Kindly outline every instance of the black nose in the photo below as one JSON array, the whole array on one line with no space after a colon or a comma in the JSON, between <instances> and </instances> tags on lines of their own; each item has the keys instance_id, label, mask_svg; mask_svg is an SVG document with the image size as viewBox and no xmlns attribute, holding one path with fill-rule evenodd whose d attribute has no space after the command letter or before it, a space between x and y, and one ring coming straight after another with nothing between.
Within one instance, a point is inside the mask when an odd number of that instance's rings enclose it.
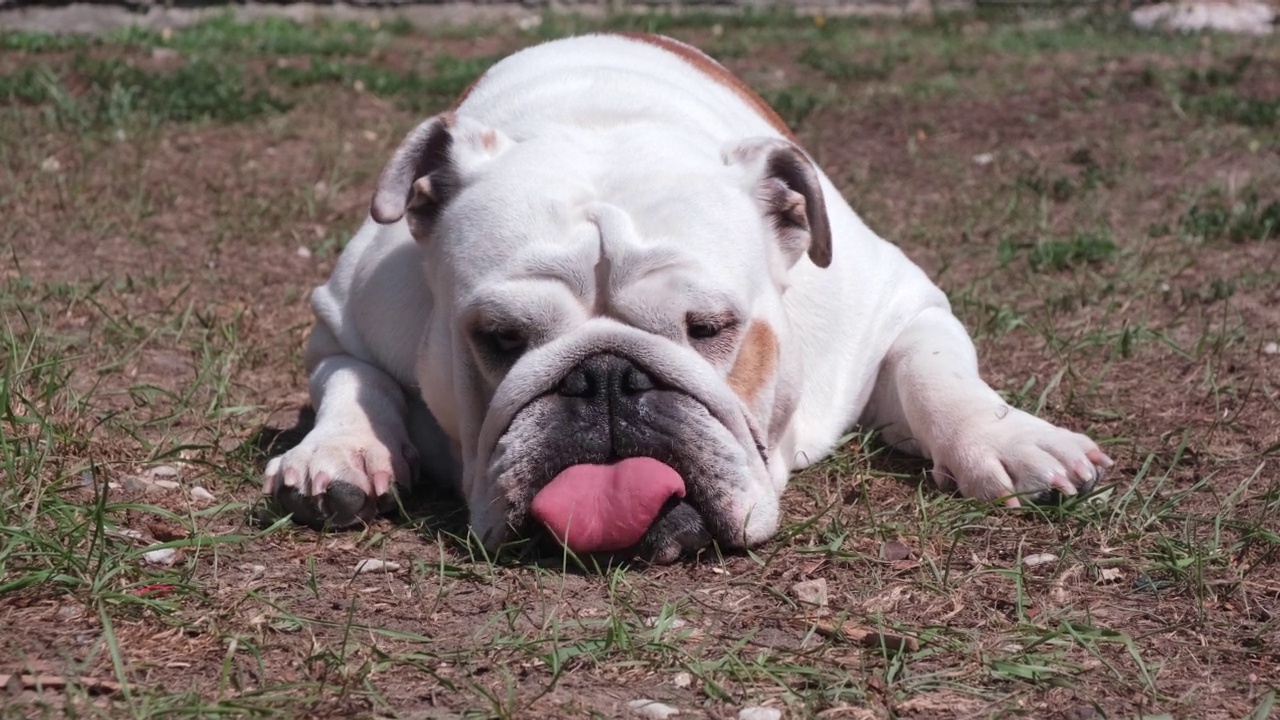
<instances>
[{"instance_id":1,"label":"black nose","mask_svg":"<svg viewBox=\"0 0 1280 720\"><path fill-rule=\"evenodd\" d=\"M566 397L593 400L612 398L622 400L631 399L644 392L654 389L654 383L650 375L629 359L614 354L602 353L590 357L573 368L558 384L557 393Z\"/></svg>"}]
</instances>

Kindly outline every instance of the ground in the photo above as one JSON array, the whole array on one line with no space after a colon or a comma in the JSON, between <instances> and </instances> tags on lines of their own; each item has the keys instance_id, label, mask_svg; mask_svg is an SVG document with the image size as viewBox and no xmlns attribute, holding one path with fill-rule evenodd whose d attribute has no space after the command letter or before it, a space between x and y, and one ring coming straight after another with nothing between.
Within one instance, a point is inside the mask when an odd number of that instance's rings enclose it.
<instances>
[{"instance_id":1,"label":"ground","mask_svg":"<svg viewBox=\"0 0 1280 720\"><path fill-rule=\"evenodd\" d=\"M790 718L1269 718L1275 698L1280 637L1280 46L1270 39L1135 34L1116 16L953 14L931 20L869 22L759 13L734 17L637 15L590 21L549 15L536 27L207 22L180 32L127 31L92 41L27 33L0 34L0 465L0 677L0 716L641 717L627 703L652 698L691 718L732 718L748 706L776 708ZM457 501L443 495L417 499L408 520L383 519L362 530L319 534L263 514L258 478L268 454L296 441L309 416L300 354L310 321L306 297L365 214L375 175L403 134L502 54L541 39L599 27L654 28L703 46L771 100L871 227L900 245L943 287L976 339L987 379L1013 403L1095 437L1117 461L1102 490L1088 499L1011 511L942 495L928 480L925 463L885 452L871 432L853 431L837 456L796 477L785 498L785 526L774 540L745 554L708 553L671 566L594 568L487 556L466 537ZM801 602L796 583L825 581L825 605ZM394 572L354 572L366 558L397 563Z\"/></svg>"}]
</instances>

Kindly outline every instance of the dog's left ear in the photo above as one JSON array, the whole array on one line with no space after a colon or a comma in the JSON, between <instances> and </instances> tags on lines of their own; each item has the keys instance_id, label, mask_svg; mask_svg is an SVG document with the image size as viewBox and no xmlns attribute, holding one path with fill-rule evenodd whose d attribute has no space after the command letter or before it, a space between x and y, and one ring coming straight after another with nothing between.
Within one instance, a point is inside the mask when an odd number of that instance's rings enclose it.
<instances>
[{"instance_id":1,"label":"dog's left ear","mask_svg":"<svg viewBox=\"0 0 1280 720\"><path fill-rule=\"evenodd\" d=\"M456 193L470 170L500 153L512 144L511 140L497 130L480 127L474 122L458 119L450 112L428 119L409 132L380 175L370 209L371 217L380 224L392 224L408 215L415 237L422 240L439 212Z\"/></svg>"},{"instance_id":2,"label":"dog's left ear","mask_svg":"<svg viewBox=\"0 0 1280 720\"><path fill-rule=\"evenodd\" d=\"M743 166L765 216L775 229L781 249L790 266L805 252L816 266L825 268L830 265L832 257L831 231L817 169L802 150L792 143L779 138L760 137L747 139L724 149L723 158L726 164Z\"/></svg>"}]
</instances>

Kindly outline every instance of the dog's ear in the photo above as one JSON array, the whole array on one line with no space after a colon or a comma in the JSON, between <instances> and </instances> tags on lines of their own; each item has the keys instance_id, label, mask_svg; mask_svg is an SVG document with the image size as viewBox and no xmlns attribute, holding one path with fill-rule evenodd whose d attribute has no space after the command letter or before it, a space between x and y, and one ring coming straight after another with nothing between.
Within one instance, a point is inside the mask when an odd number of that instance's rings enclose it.
<instances>
[{"instance_id":1,"label":"dog's ear","mask_svg":"<svg viewBox=\"0 0 1280 720\"><path fill-rule=\"evenodd\" d=\"M817 169L803 151L794 144L779 138L759 137L748 139L730 146L723 153L724 162L742 166L766 218L774 227L782 252L789 265L794 264L805 252L816 266L826 268L832 260L831 231Z\"/></svg>"},{"instance_id":2,"label":"dog's ear","mask_svg":"<svg viewBox=\"0 0 1280 720\"><path fill-rule=\"evenodd\" d=\"M408 215L415 235L420 237L459 188L463 177L476 165L499 154L511 144L510 139L496 130L480 128L471 122L460 121L450 112L428 119L409 132L381 173L369 212L375 221L384 225L394 223Z\"/></svg>"}]
</instances>

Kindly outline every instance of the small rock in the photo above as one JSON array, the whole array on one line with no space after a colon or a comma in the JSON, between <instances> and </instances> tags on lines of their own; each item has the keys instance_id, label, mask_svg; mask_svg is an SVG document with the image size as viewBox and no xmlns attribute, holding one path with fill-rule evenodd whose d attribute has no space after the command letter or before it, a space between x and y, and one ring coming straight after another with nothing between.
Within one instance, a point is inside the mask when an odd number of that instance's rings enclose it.
<instances>
[{"instance_id":1,"label":"small rock","mask_svg":"<svg viewBox=\"0 0 1280 720\"><path fill-rule=\"evenodd\" d=\"M173 564L177 556L177 550L174 548L162 548L142 553L144 561L150 564L167 566Z\"/></svg>"},{"instance_id":2,"label":"small rock","mask_svg":"<svg viewBox=\"0 0 1280 720\"><path fill-rule=\"evenodd\" d=\"M152 482L143 477L127 475L122 478L122 483L125 490L132 492L147 492L154 489Z\"/></svg>"},{"instance_id":3,"label":"small rock","mask_svg":"<svg viewBox=\"0 0 1280 720\"><path fill-rule=\"evenodd\" d=\"M884 559L888 561L895 562L906 560L912 556L913 552L910 547L900 542L891 540L884 543L882 551Z\"/></svg>"},{"instance_id":4,"label":"small rock","mask_svg":"<svg viewBox=\"0 0 1280 720\"><path fill-rule=\"evenodd\" d=\"M1275 355L1280 354L1280 344L1273 342L1268 342L1262 346L1261 352L1266 355Z\"/></svg>"},{"instance_id":5,"label":"small rock","mask_svg":"<svg viewBox=\"0 0 1280 720\"><path fill-rule=\"evenodd\" d=\"M792 593L800 603L818 607L826 607L828 598L826 579L818 578L811 580L799 582L791 586Z\"/></svg>"},{"instance_id":6,"label":"small rock","mask_svg":"<svg viewBox=\"0 0 1280 720\"><path fill-rule=\"evenodd\" d=\"M1067 709L1064 715L1065 720L1091 720L1097 717L1096 710L1092 705L1080 704Z\"/></svg>"},{"instance_id":7,"label":"small rock","mask_svg":"<svg viewBox=\"0 0 1280 720\"><path fill-rule=\"evenodd\" d=\"M57 609L56 614L59 620L68 621L79 619L85 614L82 606L73 604L63 604Z\"/></svg>"},{"instance_id":8,"label":"small rock","mask_svg":"<svg viewBox=\"0 0 1280 720\"><path fill-rule=\"evenodd\" d=\"M62 171L62 165L58 158L53 156L50 156L42 161L40 168L43 172L50 173L56 173Z\"/></svg>"},{"instance_id":9,"label":"small rock","mask_svg":"<svg viewBox=\"0 0 1280 720\"><path fill-rule=\"evenodd\" d=\"M678 688L686 688L690 686L692 682L692 677L690 673L686 672L679 672L673 678L673 684Z\"/></svg>"},{"instance_id":10,"label":"small rock","mask_svg":"<svg viewBox=\"0 0 1280 720\"><path fill-rule=\"evenodd\" d=\"M312 251L305 246L299 246L296 251L296 255L300 258L305 259L310 259L312 256Z\"/></svg>"},{"instance_id":11,"label":"small rock","mask_svg":"<svg viewBox=\"0 0 1280 720\"><path fill-rule=\"evenodd\" d=\"M738 720L780 720L782 716L782 711L776 708L761 706L752 706L741 709L737 716Z\"/></svg>"},{"instance_id":12,"label":"small rock","mask_svg":"<svg viewBox=\"0 0 1280 720\"><path fill-rule=\"evenodd\" d=\"M200 486L196 486L191 490L190 494L193 501L204 503L211 503L216 501L216 497L206 489Z\"/></svg>"},{"instance_id":13,"label":"small rock","mask_svg":"<svg viewBox=\"0 0 1280 720\"><path fill-rule=\"evenodd\" d=\"M1122 571L1118 568L1101 568L1099 571L1099 581L1106 583L1118 581L1122 576Z\"/></svg>"},{"instance_id":14,"label":"small rock","mask_svg":"<svg viewBox=\"0 0 1280 720\"><path fill-rule=\"evenodd\" d=\"M381 572L394 573L400 569L400 565L395 562L378 559L364 559L357 564L355 571L358 574L377 572Z\"/></svg>"},{"instance_id":15,"label":"small rock","mask_svg":"<svg viewBox=\"0 0 1280 720\"><path fill-rule=\"evenodd\" d=\"M1032 567L1057 561L1057 556L1051 553L1039 553L1030 555L1024 556L1022 560L1023 564L1029 567Z\"/></svg>"},{"instance_id":16,"label":"small rock","mask_svg":"<svg viewBox=\"0 0 1280 720\"><path fill-rule=\"evenodd\" d=\"M680 714L679 710L675 708L653 700L643 698L628 702L628 706L633 712L642 717L649 718L653 720L662 720Z\"/></svg>"},{"instance_id":17,"label":"small rock","mask_svg":"<svg viewBox=\"0 0 1280 720\"><path fill-rule=\"evenodd\" d=\"M981 153L973 156L971 161L980 166L985 166L991 164L995 159L993 153L988 152L986 153Z\"/></svg>"},{"instance_id":18,"label":"small rock","mask_svg":"<svg viewBox=\"0 0 1280 720\"><path fill-rule=\"evenodd\" d=\"M1270 35L1273 31L1273 25L1276 19L1276 11L1263 2L1255 0L1236 0L1230 3L1211 0L1185 0L1181 2L1167 2L1145 5L1131 11L1130 18L1134 25L1144 30L1165 29L1187 32L1210 30L1232 33L1255 35Z\"/></svg>"},{"instance_id":19,"label":"small rock","mask_svg":"<svg viewBox=\"0 0 1280 720\"><path fill-rule=\"evenodd\" d=\"M169 465L160 465L147 470L146 474L149 478L156 479L171 479L175 478L180 474L176 467Z\"/></svg>"}]
</instances>

